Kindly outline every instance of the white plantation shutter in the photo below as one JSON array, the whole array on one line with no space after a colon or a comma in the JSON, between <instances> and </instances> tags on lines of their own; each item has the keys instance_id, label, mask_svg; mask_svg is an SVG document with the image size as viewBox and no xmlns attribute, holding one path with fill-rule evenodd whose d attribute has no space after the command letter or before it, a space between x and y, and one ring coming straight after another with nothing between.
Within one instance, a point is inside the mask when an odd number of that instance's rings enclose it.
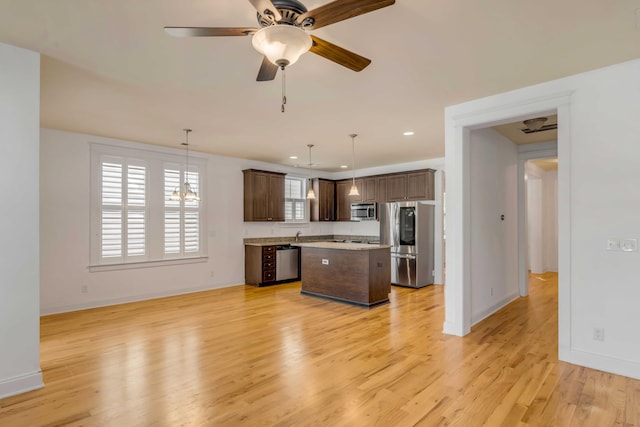
<instances>
[{"instance_id":1,"label":"white plantation shutter","mask_svg":"<svg viewBox=\"0 0 640 427\"><path fill-rule=\"evenodd\" d=\"M199 242L200 238L199 227L199 211L185 211L184 232L185 237L184 242L184 251L188 253L195 253L199 252Z\"/></svg>"},{"instance_id":2,"label":"white plantation shutter","mask_svg":"<svg viewBox=\"0 0 640 427\"><path fill-rule=\"evenodd\" d=\"M100 228L100 258L105 262L124 262L128 259L138 257L144 257L146 252L146 166L141 162L132 162L128 165L126 159L111 158L107 157L100 163L101 203Z\"/></svg>"},{"instance_id":3,"label":"white plantation shutter","mask_svg":"<svg viewBox=\"0 0 640 427\"><path fill-rule=\"evenodd\" d=\"M285 220L289 221L294 220L305 220L306 195L306 179L291 177L285 177Z\"/></svg>"},{"instance_id":4,"label":"white plantation shutter","mask_svg":"<svg viewBox=\"0 0 640 427\"><path fill-rule=\"evenodd\" d=\"M175 211L169 210L165 212L165 248L164 250L165 254L180 254L181 242L181 236L180 211Z\"/></svg>"},{"instance_id":5,"label":"white plantation shutter","mask_svg":"<svg viewBox=\"0 0 640 427\"><path fill-rule=\"evenodd\" d=\"M175 190L181 191L186 177L192 189L202 198L203 185L206 181L206 161L201 158L189 163L189 174L185 177L185 155L175 155L149 149L142 150L105 144L91 143L91 267L124 268L118 265L151 261L172 261L188 258L195 261L206 256L206 247L202 240L205 201L175 201L169 200Z\"/></svg>"},{"instance_id":6,"label":"white plantation shutter","mask_svg":"<svg viewBox=\"0 0 640 427\"><path fill-rule=\"evenodd\" d=\"M164 205L164 255L168 258L173 258L179 256L196 256L201 252L200 214L201 201L174 201L169 199L175 190L182 191L184 187L185 177L183 167L176 165L164 165L164 194L165 198ZM191 170L186 177L192 190L202 197L200 193L200 175L198 171Z\"/></svg>"},{"instance_id":7,"label":"white plantation shutter","mask_svg":"<svg viewBox=\"0 0 640 427\"><path fill-rule=\"evenodd\" d=\"M170 200L174 190L180 191L181 185L181 171L177 169L168 169L164 168L164 201L165 207L180 208L180 201L176 201Z\"/></svg>"},{"instance_id":8,"label":"white plantation shutter","mask_svg":"<svg viewBox=\"0 0 640 427\"><path fill-rule=\"evenodd\" d=\"M127 215L127 256L145 256L146 245L145 242L146 236L145 231L146 227L145 222L145 214L144 210L133 210L129 209Z\"/></svg>"},{"instance_id":9,"label":"white plantation shutter","mask_svg":"<svg viewBox=\"0 0 640 427\"><path fill-rule=\"evenodd\" d=\"M122 210L102 209L102 235L101 254L102 258L116 258L122 256Z\"/></svg>"},{"instance_id":10,"label":"white plantation shutter","mask_svg":"<svg viewBox=\"0 0 640 427\"><path fill-rule=\"evenodd\" d=\"M129 164L127 168L127 240L127 257L146 255L146 169L144 166Z\"/></svg>"},{"instance_id":11,"label":"white plantation shutter","mask_svg":"<svg viewBox=\"0 0 640 427\"><path fill-rule=\"evenodd\" d=\"M122 252L122 164L104 161L101 166L101 180L102 184L101 193L102 210L101 219L101 258L121 258Z\"/></svg>"}]
</instances>

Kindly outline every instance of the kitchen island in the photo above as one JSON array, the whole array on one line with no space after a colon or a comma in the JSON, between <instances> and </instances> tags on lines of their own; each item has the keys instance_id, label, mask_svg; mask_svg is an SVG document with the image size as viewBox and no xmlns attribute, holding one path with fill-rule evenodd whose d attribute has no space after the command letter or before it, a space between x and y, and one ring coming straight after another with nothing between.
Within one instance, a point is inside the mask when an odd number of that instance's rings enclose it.
<instances>
[{"instance_id":1,"label":"kitchen island","mask_svg":"<svg viewBox=\"0 0 640 427\"><path fill-rule=\"evenodd\" d=\"M301 293L304 294L322 297L366 307L371 307L389 302L391 276L390 259L390 249L388 245L357 243L327 242L314 242L312 243L300 243L301 251Z\"/></svg>"}]
</instances>

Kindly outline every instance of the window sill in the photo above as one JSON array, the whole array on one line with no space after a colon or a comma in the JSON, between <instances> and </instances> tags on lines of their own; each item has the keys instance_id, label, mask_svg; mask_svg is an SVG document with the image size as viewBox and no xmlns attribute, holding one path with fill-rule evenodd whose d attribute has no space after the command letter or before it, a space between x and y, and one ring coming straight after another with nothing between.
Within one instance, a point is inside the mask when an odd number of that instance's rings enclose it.
<instances>
[{"instance_id":1,"label":"window sill","mask_svg":"<svg viewBox=\"0 0 640 427\"><path fill-rule=\"evenodd\" d=\"M152 261L148 261L127 263L111 264L91 265L88 267L90 272L97 272L121 270L147 268L177 265L199 263L208 262L208 256L203 256L201 257L171 259Z\"/></svg>"}]
</instances>

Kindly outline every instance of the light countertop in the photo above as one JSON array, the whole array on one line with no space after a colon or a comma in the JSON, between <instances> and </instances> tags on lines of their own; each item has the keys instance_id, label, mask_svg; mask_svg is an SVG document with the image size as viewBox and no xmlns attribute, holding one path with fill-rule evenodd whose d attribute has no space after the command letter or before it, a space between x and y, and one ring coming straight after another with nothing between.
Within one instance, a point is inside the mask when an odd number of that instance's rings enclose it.
<instances>
[{"instance_id":1,"label":"light countertop","mask_svg":"<svg viewBox=\"0 0 640 427\"><path fill-rule=\"evenodd\" d=\"M324 249L356 250L370 250L390 248L390 245L378 244L356 243L348 243L338 242L324 241L322 242L315 242L301 243L291 244L297 246L304 247Z\"/></svg>"}]
</instances>

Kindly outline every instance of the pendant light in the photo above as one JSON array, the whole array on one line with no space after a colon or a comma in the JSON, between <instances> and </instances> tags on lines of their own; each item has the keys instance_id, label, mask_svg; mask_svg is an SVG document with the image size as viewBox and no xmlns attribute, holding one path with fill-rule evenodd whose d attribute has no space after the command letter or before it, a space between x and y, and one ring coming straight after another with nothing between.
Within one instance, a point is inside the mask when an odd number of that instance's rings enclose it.
<instances>
[{"instance_id":1,"label":"pendant light","mask_svg":"<svg viewBox=\"0 0 640 427\"><path fill-rule=\"evenodd\" d=\"M349 194L349 196L359 196L360 194L358 189L355 183L355 145L354 139L359 135L355 134L350 134L349 136L351 137L352 143L352 170L353 174L352 181L352 185Z\"/></svg>"},{"instance_id":2,"label":"pendant light","mask_svg":"<svg viewBox=\"0 0 640 427\"><path fill-rule=\"evenodd\" d=\"M309 200L315 200L316 196L312 186L311 177L308 180L308 191L306 197ZM311 148L315 145L311 144L307 144L307 145L309 149L309 166L310 176L311 174L312 163L311 160Z\"/></svg>"},{"instance_id":3,"label":"pendant light","mask_svg":"<svg viewBox=\"0 0 640 427\"><path fill-rule=\"evenodd\" d=\"M185 132L185 142L180 144L186 146L186 166L184 176L185 181L181 189L176 187L169 199L173 201L178 201L183 200L191 202L200 200L200 198L196 192L192 190L188 180L189 164L189 149L188 134L193 131L190 129L183 129Z\"/></svg>"}]
</instances>

